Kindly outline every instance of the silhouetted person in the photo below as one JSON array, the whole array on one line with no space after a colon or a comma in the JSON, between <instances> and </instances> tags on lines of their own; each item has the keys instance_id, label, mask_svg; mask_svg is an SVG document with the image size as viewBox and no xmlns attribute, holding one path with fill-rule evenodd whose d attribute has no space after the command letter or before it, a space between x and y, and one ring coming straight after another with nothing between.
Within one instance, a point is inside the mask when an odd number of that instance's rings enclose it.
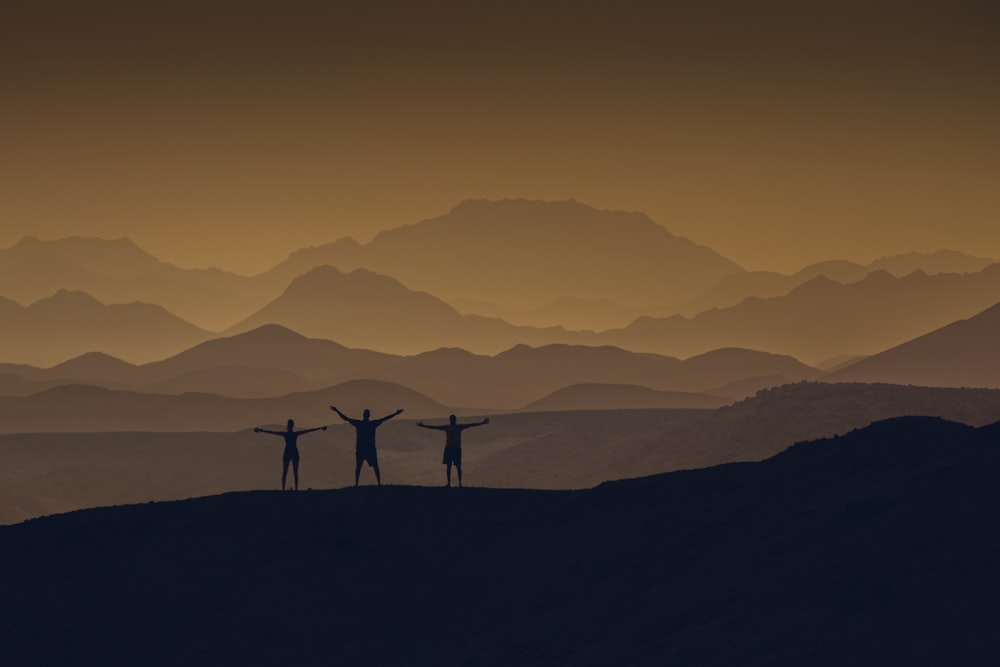
<instances>
[{"instance_id":1,"label":"silhouetted person","mask_svg":"<svg viewBox=\"0 0 1000 667\"><path fill-rule=\"evenodd\" d=\"M328 427L324 426L297 431L294 430L294 421L290 418L287 422L287 431L273 431L261 428L254 428L254 433L265 433L284 437L285 441L285 447L283 455L283 465L281 482L283 490L285 491L287 472L290 461L292 463L294 476L295 490L298 490L299 482L299 477L298 473L300 456L297 447L297 440L298 436L308 433L321 430L325 431Z\"/></svg>"},{"instance_id":2,"label":"silhouetted person","mask_svg":"<svg viewBox=\"0 0 1000 667\"><path fill-rule=\"evenodd\" d=\"M449 415L449 424L438 426L427 425L421 422L416 423L417 427L444 431L446 435L446 441L442 463L446 465L447 486L451 487L451 466L455 465L458 475L458 482L460 487L462 486L461 449L461 432L466 429L491 423L487 417L482 422L463 424L456 423L456 415Z\"/></svg>"},{"instance_id":3,"label":"silhouetted person","mask_svg":"<svg viewBox=\"0 0 1000 667\"><path fill-rule=\"evenodd\" d=\"M358 486L362 464L367 461L374 471L379 487L381 483L380 472L377 459L377 452L375 444L375 432L378 426L403 412L403 409L399 409L395 412L380 419L370 420L370 410L366 409L363 412L363 419L359 420L348 417L331 404L330 409L336 412L341 418L356 428L356 455L355 486Z\"/></svg>"}]
</instances>

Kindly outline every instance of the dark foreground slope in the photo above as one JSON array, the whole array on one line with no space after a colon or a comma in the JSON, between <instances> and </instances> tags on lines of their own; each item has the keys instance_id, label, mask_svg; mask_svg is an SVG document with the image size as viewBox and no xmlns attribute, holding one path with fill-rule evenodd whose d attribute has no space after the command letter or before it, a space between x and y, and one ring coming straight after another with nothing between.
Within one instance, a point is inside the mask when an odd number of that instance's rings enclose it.
<instances>
[{"instance_id":1,"label":"dark foreground slope","mask_svg":"<svg viewBox=\"0 0 1000 667\"><path fill-rule=\"evenodd\" d=\"M475 664L791 665L994 664L1000 652L993 640L1000 540L994 509L1000 500L1000 426L977 429L934 418L899 418L836 438L797 445L772 459L606 484L588 491L562 492L392 487L316 492L250 492L175 502L82 511L0 529L6 574L0 586L8 620L0 628L0 643L14 664Z\"/></svg>"}]
</instances>

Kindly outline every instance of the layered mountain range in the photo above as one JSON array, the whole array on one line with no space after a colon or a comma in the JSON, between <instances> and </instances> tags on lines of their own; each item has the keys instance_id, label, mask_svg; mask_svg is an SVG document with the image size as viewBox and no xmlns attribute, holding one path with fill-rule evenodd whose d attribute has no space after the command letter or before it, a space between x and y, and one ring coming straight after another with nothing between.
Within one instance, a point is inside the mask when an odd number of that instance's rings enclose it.
<instances>
[{"instance_id":1,"label":"layered mountain range","mask_svg":"<svg viewBox=\"0 0 1000 667\"><path fill-rule=\"evenodd\" d=\"M49 241L28 238L0 253L0 360L0 392L26 394L68 380L114 388L170 393L202 391L240 397L269 396L313 390L364 377L402 383L449 405L519 408L574 384L633 385L656 391L707 392L720 398L739 398L768 385L818 377L817 367L835 369L845 378L910 378L883 370L850 376L849 363L899 346L1000 304L1000 264L951 251L880 258L866 265L837 260L813 265L790 276L746 271L708 249L675 236L641 214L596 210L577 202L467 201L443 216L387 231L364 245L348 239L299 251L268 272L247 278L215 269L184 269L162 262L127 241L77 238ZM755 372L718 372L713 381L677 382L668 371L655 377L605 371L621 362L596 358L572 361L600 371L552 375L533 358L522 369L533 391L497 382L484 359L495 357L510 367L516 349L553 349L557 346L606 348L684 359L731 348L799 358L815 368L780 369L764 364ZM303 364L225 362L222 358L161 374L148 369L127 380L105 371L103 354L117 358L110 365L172 368L171 357L213 338L229 338L275 325L352 350L317 372ZM967 361L913 380L996 387L994 367L972 361L990 350L988 326L961 329ZM9 364L47 367L71 360L70 365L42 373ZM626 389L591 390L614 402ZM930 356L913 354L910 364L926 364ZM721 306L686 316L682 314L710 305ZM481 315L493 311L511 319ZM90 363L97 372L79 372Z\"/></svg>"},{"instance_id":2,"label":"layered mountain range","mask_svg":"<svg viewBox=\"0 0 1000 667\"><path fill-rule=\"evenodd\" d=\"M521 344L494 356L476 354L448 347L412 356L393 355L346 347L328 340L308 338L278 325L266 325L246 333L208 341L161 361L136 366L104 354L90 353L49 368L0 363L0 394L25 395L67 384L86 384L110 389L168 394L209 393L238 398L276 397L295 392L308 392L353 380L372 379L406 386L451 406L471 408L518 409L570 385L585 383L607 385L633 384L660 391L710 393L715 402L743 397L760 387L817 378L820 372L789 357L738 349L724 349L685 360L609 347L553 345L535 348ZM747 388L732 392L734 384Z\"/></svg>"}]
</instances>

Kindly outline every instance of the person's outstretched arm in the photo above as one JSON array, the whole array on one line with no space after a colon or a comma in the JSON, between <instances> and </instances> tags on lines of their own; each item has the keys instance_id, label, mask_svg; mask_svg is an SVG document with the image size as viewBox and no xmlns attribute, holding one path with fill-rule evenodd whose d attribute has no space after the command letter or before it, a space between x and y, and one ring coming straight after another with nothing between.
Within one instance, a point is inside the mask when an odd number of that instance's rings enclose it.
<instances>
[{"instance_id":1,"label":"person's outstretched arm","mask_svg":"<svg viewBox=\"0 0 1000 667\"><path fill-rule=\"evenodd\" d=\"M327 426L321 426L323 427L318 427L307 429L302 430L295 433L298 435L300 435L317 431L322 430L324 431L327 430Z\"/></svg>"},{"instance_id":2,"label":"person's outstretched arm","mask_svg":"<svg viewBox=\"0 0 1000 667\"><path fill-rule=\"evenodd\" d=\"M405 410L399 408L397 411L384 417L377 420L374 420L376 424L380 424L391 419L400 414Z\"/></svg>"},{"instance_id":3,"label":"person's outstretched arm","mask_svg":"<svg viewBox=\"0 0 1000 667\"><path fill-rule=\"evenodd\" d=\"M463 429L475 427L485 425L491 423L488 417L483 420L484 421L474 423L464 424L462 425Z\"/></svg>"},{"instance_id":4,"label":"person's outstretched arm","mask_svg":"<svg viewBox=\"0 0 1000 667\"><path fill-rule=\"evenodd\" d=\"M416 422L416 426L428 429L439 430L444 430L444 426L427 425L422 422Z\"/></svg>"},{"instance_id":5,"label":"person's outstretched arm","mask_svg":"<svg viewBox=\"0 0 1000 667\"><path fill-rule=\"evenodd\" d=\"M284 432L273 431L261 428L254 428L254 433L263 433L275 435L284 435Z\"/></svg>"},{"instance_id":6,"label":"person's outstretched arm","mask_svg":"<svg viewBox=\"0 0 1000 667\"><path fill-rule=\"evenodd\" d=\"M348 423L354 424L358 421L349 417L344 414L336 407L331 405L329 406L331 410L338 414L339 417L344 421Z\"/></svg>"}]
</instances>

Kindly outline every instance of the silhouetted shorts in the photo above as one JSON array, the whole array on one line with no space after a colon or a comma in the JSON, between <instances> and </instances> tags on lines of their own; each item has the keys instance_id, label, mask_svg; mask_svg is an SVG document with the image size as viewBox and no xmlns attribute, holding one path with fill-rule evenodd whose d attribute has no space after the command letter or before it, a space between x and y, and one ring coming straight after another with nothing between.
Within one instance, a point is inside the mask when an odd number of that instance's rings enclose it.
<instances>
[{"instance_id":1,"label":"silhouetted shorts","mask_svg":"<svg viewBox=\"0 0 1000 667\"><path fill-rule=\"evenodd\" d=\"M291 462L298 463L300 459L299 453L297 450L292 452L286 451L283 455L283 463L287 464L287 463Z\"/></svg>"},{"instance_id":2,"label":"silhouetted shorts","mask_svg":"<svg viewBox=\"0 0 1000 667\"><path fill-rule=\"evenodd\" d=\"M442 463L446 465L454 464L460 467L462 456L462 452L461 448L453 447L445 447L443 455Z\"/></svg>"},{"instance_id":3,"label":"silhouetted shorts","mask_svg":"<svg viewBox=\"0 0 1000 667\"><path fill-rule=\"evenodd\" d=\"M368 447L356 449L356 466L360 467L366 461L371 467L377 467L377 452L375 447Z\"/></svg>"}]
</instances>

